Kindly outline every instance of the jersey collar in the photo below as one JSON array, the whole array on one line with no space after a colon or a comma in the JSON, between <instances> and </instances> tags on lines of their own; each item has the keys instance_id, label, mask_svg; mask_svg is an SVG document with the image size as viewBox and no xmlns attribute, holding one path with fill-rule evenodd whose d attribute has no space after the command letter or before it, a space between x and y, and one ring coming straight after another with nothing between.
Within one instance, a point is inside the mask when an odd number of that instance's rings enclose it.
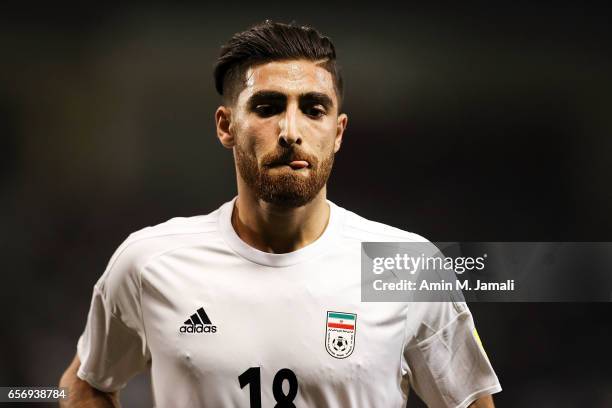
<instances>
[{"instance_id":1,"label":"jersey collar","mask_svg":"<svg viewBox=\"0 0 612 408\"><path fill-rule=\"evenodd\" d=\"M238 197L234 197L232 200L222 205L220 209L218 220L219 230L225 241L231 249L247 260L262 265L274 267L285 267L308 261L326 252L333 250L334 242L339 234L339 226L341 223L342 213L342 209L327 199L330 210L329 221L323 233L320 237L308 245L293 252L281 254L277 254L265 252L252 247L243 241L236 233L231 222L231 218L235 202Z\"/></svg>"}]
</instances>

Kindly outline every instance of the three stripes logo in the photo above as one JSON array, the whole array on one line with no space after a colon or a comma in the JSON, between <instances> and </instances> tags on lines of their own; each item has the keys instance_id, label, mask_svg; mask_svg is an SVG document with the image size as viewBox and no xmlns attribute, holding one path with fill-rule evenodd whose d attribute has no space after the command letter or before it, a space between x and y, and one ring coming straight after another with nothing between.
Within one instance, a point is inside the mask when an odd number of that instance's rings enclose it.
<instances>
[{"instance_id":1,"label":"three stripes logo","mask_svg":"<svg viewBox=\"0 0 612 408\"><path fill-rule=\"evenodd\" d=\"M217 326L213 325L211 321L202 306L197 311L188 318L180 328L180 333L216 333L217 329Z\"/></svg>"}]
</instances>

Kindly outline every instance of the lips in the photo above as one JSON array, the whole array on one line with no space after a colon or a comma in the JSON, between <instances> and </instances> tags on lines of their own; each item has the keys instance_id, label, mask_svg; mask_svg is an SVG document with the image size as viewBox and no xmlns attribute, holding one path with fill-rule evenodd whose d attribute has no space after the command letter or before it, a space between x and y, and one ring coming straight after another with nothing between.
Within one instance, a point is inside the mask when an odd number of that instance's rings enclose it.
<instances>
[{"instance_id":1,"label":"lips","mask_svg":"<svg viewBox=\"0 0 612 408\"><path fill-rule=\"evenodd\" d=\"M316 169L318 162L317 157L303 151L292 149L285 149L287 150L275 151L265 155L262 159L265 167L270 168L277 168L288 167L293 170L310 169Z\"/></svg>"},{"instance_id":2,"label":"lips","mask_svg":"<svg viewBox=\"0 0 612 408\"><path fill-rule=\"evenodd\" d=\"M303 160L294 160L288 163L288 164L291 168L295 170L305 168L309 166L309 164L307 161Z\"/></svg>"},{"instance_id":3,"label":"lips","mask_svg":"<svg viewBox=\"0 0 612 408\"><path fill-rule=\"evenodd\" d=\"M301 159L292 159L294 160L278 161L269 164L268 167L272 168L277 167L288 166L295 170L311 167L311 165L309 161Z\"/></svg>"}]
</instances>

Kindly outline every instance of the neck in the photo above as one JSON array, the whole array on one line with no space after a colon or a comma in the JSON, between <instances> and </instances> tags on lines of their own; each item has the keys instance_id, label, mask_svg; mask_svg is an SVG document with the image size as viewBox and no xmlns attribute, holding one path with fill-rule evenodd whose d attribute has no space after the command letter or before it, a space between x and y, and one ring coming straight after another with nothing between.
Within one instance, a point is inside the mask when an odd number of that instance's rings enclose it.
<instances>
[{"instance_id":1,"label":"neck","mask_svg":"<svg viewBox=\"0 0 612 408\"><path fill-rule=\"evenodd\" d=\"M238 236L249 245L262 251L272 253L286 253L295 251L313 242L322 235L328 223L330 209L326 199L326 188L324 187L312 201L302 207L294 208L280 207L258 199L243 188L239 190L232 216L232 224Z\"/></svg>"}]
</instances>

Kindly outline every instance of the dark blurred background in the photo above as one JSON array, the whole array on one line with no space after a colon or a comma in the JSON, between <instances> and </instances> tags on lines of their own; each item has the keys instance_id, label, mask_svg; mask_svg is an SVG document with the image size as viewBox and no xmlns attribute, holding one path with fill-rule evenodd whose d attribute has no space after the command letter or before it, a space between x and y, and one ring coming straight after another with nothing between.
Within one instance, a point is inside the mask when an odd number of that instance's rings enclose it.
<instances>
[{"instance_id":1,"label":"dark blurred background","mask_svg":"<svg viewBox=\"0 0 612 408\"><path fill-rule=\"evenodd\" d=\"M267 18L313 25L334 39L345 77L349 127L330 182L329 195L333 201L368 218L413 231L435 241L611 241L612 61L610 10L579 5L536 6L527 1L480 5L457 2L452 7L327 2L224 4L212 6L198 1L170 5L62 6L0 5L0 216L3 277L0 289L0 385L54 385L75 353L76 341L84 326L92 289L115 248L130 232L174 217L208 213L235 195L232 157L215 138L213 113L219 101L212 83L212 67L221 44L237 31ZM471 306L485 346L505 390L495 398L499 407L612 407L611 303L571 303L508 304L480 303ZM130 384L123 394L125 406L151 406L146 375ZM421 406L412 396L409 406Z\"/></svg>"}]
</instances>

